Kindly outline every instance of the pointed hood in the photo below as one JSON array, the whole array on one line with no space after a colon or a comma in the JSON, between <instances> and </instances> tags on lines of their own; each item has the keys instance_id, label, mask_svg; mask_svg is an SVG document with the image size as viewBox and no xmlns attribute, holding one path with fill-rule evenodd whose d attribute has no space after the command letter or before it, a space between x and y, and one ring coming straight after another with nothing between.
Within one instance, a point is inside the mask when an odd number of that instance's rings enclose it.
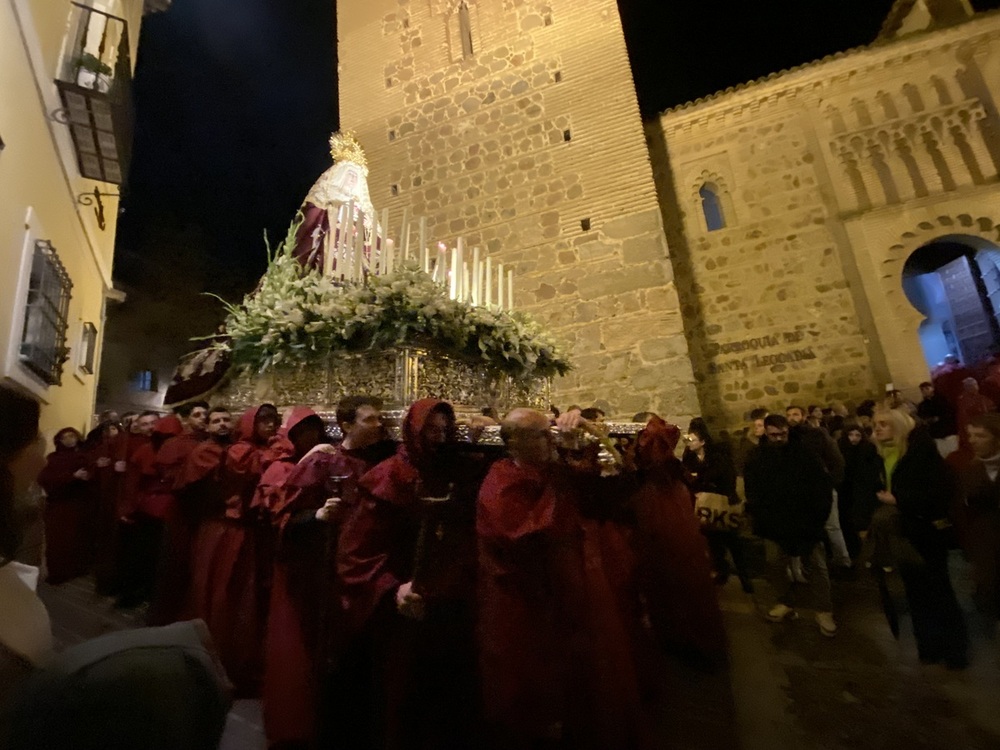
<instances>
[{"instance_id":1,"label":"pointed hood","mask_svg":"<svg viewBox=\"0 0 1000 750\"><path fill-rule=\"evenodd\" d=\"M675 453L680 437L680 429L675 425L667 423L661 418L657 416L650 419L645 428L639 433L636 444L636 462L639 469L643 471L648 471L666 468L679 463Z\"/></svg>"},{"instance_id":2,"label":"pointed hood","mask_svg":"<svg viewBox=\"0 0 1000 750\"><path fill-rule=\"evenodd\" d=\"M255 423L260 412L266 408L277 411L272 404L262 404L255 407L252 407L242 414L233 433L233 442L247 441L246 442L263 445L267 441L260 441L255 434Z\"/></svg>"},{"instance_id":3,"label":"pointed hood","mask_svg":"<svg viewBox=\"0 0 1000 750\"><path fill-rule=\"evenodd\" d=\"M457 433L455 427L456 419L453 407L446 401L433 398L426 398L414 402L408 411L403 423L402 430L403 441L407 457L414 466L421 467L433 460L433 456L425 454L420 436L423 430L431 416L436 413L443 413L450 421L450 430L447 442L454 443L457 438Z\"/></svg>"},{"instance_id":4,"label":"pointed hood","mask_svg":"<svg viewBox=\"0 0 1000 750\"><path fill-rule=\"evenodd\" d=\"M315 419L322 422L322 418L312 409L304 406L296 406L286 412L284 419L278 431L278 436L282 438L288 439L291 431L304 421L308 419Z\"/></svg>"}]
</instances>

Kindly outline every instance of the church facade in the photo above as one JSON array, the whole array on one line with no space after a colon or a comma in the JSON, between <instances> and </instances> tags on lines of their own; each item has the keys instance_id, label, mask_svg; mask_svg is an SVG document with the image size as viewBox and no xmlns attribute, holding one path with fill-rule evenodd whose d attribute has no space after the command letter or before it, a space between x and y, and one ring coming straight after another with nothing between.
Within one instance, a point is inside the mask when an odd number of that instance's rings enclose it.
<instances>
[{"instance_id":1,"label":"church facade","mask_svg":"<svg viewBox=\"0 0 1000 750\"><path fill-rule=\"evenodd\" d=\"M462 235L517 271L516 306L534 314L569 343L577 369L555 385L555 403L599 404L618 417L649 409L678 420L700 412L718 426L736 426L753 406L865 399L888 384L912 390L945 354L981 358L1000 337L1000 253L998 231L1000 148L1000 15L967 16L966 2L898 1L877 43L666 112L642 126L615 0L370 0L338 3L341 126L355 131L368 152L374 203L427 217L437 237Z\"/></svg>"}]
</instances>

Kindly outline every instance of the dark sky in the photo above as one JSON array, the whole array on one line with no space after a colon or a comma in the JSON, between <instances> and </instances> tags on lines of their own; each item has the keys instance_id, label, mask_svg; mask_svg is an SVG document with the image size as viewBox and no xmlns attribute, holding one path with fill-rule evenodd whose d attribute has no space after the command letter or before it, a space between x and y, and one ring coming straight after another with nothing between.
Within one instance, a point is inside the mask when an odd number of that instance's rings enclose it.
<instances>
[{"instance_id":1,"label":"dark sky","mask_svg":"<svg viewBox=\"0 0 1000 750\"><path fill-rule=\"evenodd\" d=\"M149 253L167 253L179 243L220 261L233 272L237 286L251 287L264 266L262 231L279 240L312 182L329 164L327 138L337 126L334 0L175 0L170 11L144 19L135 83L136 117L134 154L126 209L119 224L116 274L127 283L143 283L140 260ZM648 116L669 107L763 75L872 41L893 0L773 0L751 3L722 0L619 0L642 110ZM999 7L1000 0L976 2L979 9Z\"/></svg>"}]
</instances>

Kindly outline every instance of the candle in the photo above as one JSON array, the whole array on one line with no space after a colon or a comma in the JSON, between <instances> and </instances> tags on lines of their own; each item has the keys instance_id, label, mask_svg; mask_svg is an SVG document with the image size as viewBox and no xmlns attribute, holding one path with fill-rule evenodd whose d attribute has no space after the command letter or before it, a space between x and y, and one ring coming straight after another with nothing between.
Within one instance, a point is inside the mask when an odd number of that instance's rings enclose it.
<instances>
[{"instance_id":1,"label":"candle","mask_svg":"<svg viewBox=\"0 0 1000 750\"><path fill-rule=\"evenodd\" d=\"M355 228L355 246L353 260L352 279L356 281L361 281L362 277L362 268L365 245L365 231L364 212L359 212Z\"/></svg>"},{"instance_id":2,"label":"candle","mask_svg":"<svg viewBox=\"0 0 1000 750\"><path fill-rule=\"evenodd\" d=\"M492 261L491 257L487 256L485 262L485 305L488 309L492 303Z\"/></svg>"},{"instance_id":3,"label":"candle","mask_svg":"<svg viewBox=\"0 0 1000 750\"><path fill-rule=\"evenodd\" d=\"M452 253L450 269L450 298L454 300L457 299L459 289L458 285L459 281L459 248L453 248Z\"/></svg>"},{"instance_id":4,"label":"candle","mask_svg":"<svg viewBox=\"0 0 1000 750\"><path fill-rule=\"evenodd\" d=\"M408 208L404 208L402 224L401 240L403 244L402 251L402 259L404 262L409 260L410 250L410 231L411 227L410 218L410 209Z\"/></svg>"},{"instance_id":5,"label":"candle","mask_svg":"<svg viewBox=\"0 0 1000 750\"><path fill-rule=\"evenodd\" d=\"M383 274L391 272L392 259L389 247L389 211L387 207L382 213L382 219L379 231L379 235L381 240L379 251L379 269L378 273ZM371 257L374 262L374 252Z\"/></svg>"},{"instance_id":6,"label":"candle","mask_svg":"<svg viewBox=\"0 0 1000 750\"><path fill-rule=\"evenodd\" d=\"M457 299L464 300L466 295L465 283L465 276L463 270L465 262L464 259L464 238L459 237L457 241L457 259L454 268L456 268L458 273L458 286L457 290L458 294Z\"/></svg>"},{"instance_id":7,"label":"candle","mask_svg":"<svg viewBox=\"0 0 1000 750\"><path fill-rule=\"evenodd\" d=\"M324 234L322 240L323 262L323 276L331 276L333 268L333 260L331 237L336 230L336 226L332 221L333 218L331 210L327 212L328 220L328 229Z\"/></svg>"},{"instance_id":8,"label":"candle","mask_svg":"<svg viewBox=\"0 0 1000 750\"><path fill-rule=\"evenodd\" d=\"M514 309L513 300L514 299L513 294L513 270L508 270L507 283L507 308L511 313Z\"/></svg>"},{"instance_id":9,"label":"candle","mask_svg":"<svg viewBox=\"0 0 1000 750\"><path fill-rule=\"evenodd\" d=\"M419 246L423 254L424 264L424 271L429 273L429 251L427 245L427 236L426 217L421 216L419 224Z\"/></svg>"},{"instance_id":10,"label":"candle","mask_svg":"<svg viewBox=\"0 0 1000 750\"><path fill-rule=\"evenodd\" d=\"M472 280L471 297L473 305L479 305L480 301L480 250L479 246L475 246L473 250L472 275Z\"/></svg>"},{"instance_id":11,"label":"candle","mask_svg":"<svg viewBox=\"0 0 1000 750\"><path fill-rule=\"evenodd\" d=\"M503 310L504 294L504 267L501 262L498 266L498 284L497 307L498 310Z\"/></svg>"},{"instance_id":12,"label":"candle","mask_svg":"<svg viewBox=\"0 0 1000 750\"><path fill-rule=\"evenodd\" d=\"M462 301L469 301L470 281L470 271L468 263L464 262L462 265Z\"/></svg>"},{"instance_id":13,"label":"candle","mask_svg":"<svg viewBox=\"0 0 1000 750\"><path fill-rule=\"evenodd\" d=\"M386 240L387 250L387 260L382 273L392 273L394 270L395 261L394 252L394 240L390 238Z\"/></svg>"},{"instance_id":14,"label":"candle","mask_svg":"<svg viewBox=\"0 0 1000 750\"><path fill-rule=\"evenodd\" d=\"M336 276L347 279L347 266L348 248L353 246L353 229L355 221L354 214L354 202L352 198L348 204L344 220L341 223L341 241L338 248Z\"/></svg>"}]
</instances>

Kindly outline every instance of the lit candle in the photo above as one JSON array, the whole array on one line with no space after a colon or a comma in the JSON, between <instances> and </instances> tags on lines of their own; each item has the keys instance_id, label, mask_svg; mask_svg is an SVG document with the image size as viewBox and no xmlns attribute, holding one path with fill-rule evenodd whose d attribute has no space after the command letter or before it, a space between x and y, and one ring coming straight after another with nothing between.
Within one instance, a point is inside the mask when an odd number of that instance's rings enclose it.
<instances>
[{"instance_id":1,"label":"lit candle","mask_svg":"<svg viewBox=\"0 0 1000 750\"><path fill-rule=\"evenodd\" d=\"M454 267L458 273L458 286L457 290L458 294L457 299L465 300L466 296L465 277L463 270L465 262L464 259L464 238L459 237L457 241L457 259Z\"/></svg>"},{"instance_id":2,"label":"lit candle","mask_svg":"<svg viewBox=\"0 0 1000 750\"><path fill-rule=\"evenodd\" d=\"M427 245L427 236L426 217L421 216L419 224L419 246L423 255L423 267L425 272L429 272L429 265L430 261L429 256L429 251Z\"/></svg>"},{"instance_id":3,"label":"lit candle","mask_svg":"<svg viewBox=\"0 0 1000 750\"><path fill-rule=\"evenodd\" d=\"M507 309L512 312L514 310L513 299L514 299L513 292L513 288L514 284L513 279L513 270L508 270L507 283Z\"/></svg>"},{"instance_id":4,"label":"lit candle","mask_svg":"<svg viewBox=\"0 0 1000 750\"><path fill-rule=\"evenodd\" d=\"M402 224L401 239L403 244L402 251L402 259L404 262L409 260L410 252L410 232L411 228L410 215L410 209L408 208L404 208Z\"/></svg>"},{"instance_id":5,"label":"lit candle","mask_svg":"<svg viewBox=\"0 0 1000 750\"><path fill-rule=\"evenodd\" d=\"M487 256L485 262L485 305L488 309L492 303L492 261L491 257Z\"/></svg>"},{"instance_id":6,"label":"lit candle","mask_svg":"<svg viewBox=\"0 0 1000 750\"><path fill-rule=\"evenodd\" d=\"M474 305L480 305L480 250L479 246L475 246L473 250L471 299Z\"/></svg>"},{"instance_id":7,"label":"lit candle","mask_svg":"<svg viewBox=\"0 0 1000 750\"><path fill-rule=\"evenodd\" d=\"M459 248L453 248L452 252L450 268L450 298L454 300L458 298L459 268Z\"/></svg>"},{"instance_id":8,"label":"lit candle","mask_svg":"<svg viewBox=\"0 0 1000 750\"><path fill-rule=\"evenodd\" d=\"M379 250L379 269L378 273L385 274L390 272L392 263L391 251L389 248L389 211L387 207L382 213L382 219L379 231L379 235L381 240ZM374 265L374 259L375 255L373 251L371 255L372 264Z\"/></svg>"},{"instance_id":9,"label":"lit candle","mask_svg":"<svg viewBox=\"0 0 1000 750\"><path fill-rule=\"evenodd\" d=\"M387 250L387 261L383 270L384 273L392 273L394 270L395 259L394 254L394 241L391 237L386 240Z\"/></svg>"},{"instance_id":10,"label":"lit candle","mask_svg":"<svg viewBox=\"0 0 1000 750\"><path fill-rule=\"evenodd\" d=\"M498 285L497 306L498 310L503 310L504 294L504 267L501 262L498 266Z\"/></svg>"},{"instance_id":11,"label":"lit candle","mask_svg":"<svg viewBox=\"0 0 1000 750\"><path fill-rule=\"evenodd\" d=\"M469 301L470 281L470 271L468 263L464 262L462 265L462 300L467 302Z\"/></svg>"}]
</instances>

